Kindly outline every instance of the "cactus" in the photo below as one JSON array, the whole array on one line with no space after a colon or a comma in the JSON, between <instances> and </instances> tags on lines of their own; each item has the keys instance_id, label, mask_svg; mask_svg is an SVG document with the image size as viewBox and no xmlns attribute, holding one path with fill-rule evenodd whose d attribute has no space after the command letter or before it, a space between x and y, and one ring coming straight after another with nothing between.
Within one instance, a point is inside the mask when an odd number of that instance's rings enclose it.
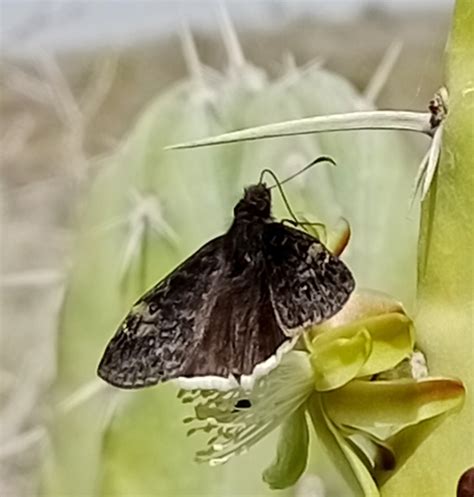
<instances>
[{"instance_id":1,"label":"cactus","mask_svg":"<svg viewBox=\"0 0 474 497\"><path fill-rule=\"evenodd\" d=\"M422 210L418 274L418 300L416 320L420 345L427 357L432 374L449 374L459 378L465 383L468 393L463 410L443 424L437 432L424 443L409 464L387 484L384 495L388 497L406 495L414 488L420 488L419 493L435 497L454 496L461 475L473 465L472 440L474 436L474 404L472 394L474 383L472 365L473 335L473 251L474 247L473 206L474 175L472 165L474 150L474 94L472 84L474 76L474 62L472 57L474 12L470 0L457 0L447 52L446 69L446 84L449 97L441 150L441 157L435 178ZM472 477L471 483L461 495L473 495Z\"/></svg>"}]
</instances>

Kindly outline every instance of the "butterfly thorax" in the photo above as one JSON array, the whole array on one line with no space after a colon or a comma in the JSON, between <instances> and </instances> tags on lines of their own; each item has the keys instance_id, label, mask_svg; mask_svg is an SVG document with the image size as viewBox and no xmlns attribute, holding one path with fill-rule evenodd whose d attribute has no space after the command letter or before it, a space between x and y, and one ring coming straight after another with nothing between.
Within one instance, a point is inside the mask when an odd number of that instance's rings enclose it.
<instances>
[{"instance_id":1,"label":"butterfly thorax","mask_svg":"<svg viewBox=\"0 0 474 497\"><path fill-rule=\"evenodd\" d=\"M226 250L232 265L231 272L235 275L239 275L251 267L256 270L263 263L262 242L263 233L265 224L271 221L271 197L270 190L262 182L261 184L253 185L245 189L244 196L236 205L234 209L234 220L229 230L226 242Z\"/></svg>"}]
</instances>

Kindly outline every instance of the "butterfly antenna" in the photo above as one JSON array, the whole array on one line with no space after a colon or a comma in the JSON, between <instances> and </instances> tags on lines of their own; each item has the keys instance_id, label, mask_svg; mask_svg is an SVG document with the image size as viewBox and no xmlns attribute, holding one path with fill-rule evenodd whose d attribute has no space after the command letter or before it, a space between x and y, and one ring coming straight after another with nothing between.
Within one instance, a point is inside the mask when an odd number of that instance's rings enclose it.
<instances>
[{"instance_id":1,"label":"butterfly antenna","mask_svg":"<svg viewBox=\"0 0 474 497\"><path fill-rule=\"evenodd\" d=\"M274 180L275 184L267 188L271 189L277 187L283 200L286 207L290 215L297 225L299 222L290 206L286 196L282 187L283 184L293 179L309 169L315 165L322 162L328 162L335 166L337 165L335 161L331 157L327 156L320 156L311 162L295 173L284 179L283 181L279 181L276 175L272 170L268 169L263 169L260 175L259 183L263 183L263 178L265 174L269 174Z\"/></svg>"},{"instance_id":2,"label":"butterfly antenna","mask_svg":"<svg viewBox=\"0 0 474 497\"><path fill-rule=\"evenodd\" d=\"M272 170L268 169L263 169L261 173L259 183L262 183L264 175L267 174L271 176L275 182L275 185L272 185L269 189L277 187L279 191L283 201L290 215L297 225L299 223L297 218L290 206L286 196L282 187L282 182L279 181L276 175Z\"/></svg>"},{"instance_id":3,"label":"butterfly antenna","mask_svg":"<svg viewBox=\"0 0 474 497\"><path fill-rule=\"evenodd\" d=\"M282 181L281 180L280 185L282 185L293 179L314 166L319 163L324 162L328 162L335 166L337 165L335 161L331 157L327 156L320 156L308 164L298 171L286 178ZM273 185L273 186L269 188L272 188L277 185Z\"/></svg>"}]
</instances>

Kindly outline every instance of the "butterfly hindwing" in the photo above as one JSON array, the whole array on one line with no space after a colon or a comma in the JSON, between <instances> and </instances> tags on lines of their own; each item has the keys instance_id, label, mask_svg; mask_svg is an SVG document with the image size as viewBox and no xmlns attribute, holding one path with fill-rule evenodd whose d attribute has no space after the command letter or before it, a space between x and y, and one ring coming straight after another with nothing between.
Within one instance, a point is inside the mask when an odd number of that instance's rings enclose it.
<instances>
[{"instance_id":1,"label":"butterfly hindwing","mask_svg":"<svg viewBox=\"0 0 474 497\"><path fill-rule=\"evenodd\" d=\"M271 298L278 322L288 336L292 336L307 327L322 322L341 310L354 288L355 284L352 274L342 261L330 253L320 241L305 232L288 227L281 223L273 222L266 225L264 235L264 251Z\"/></svg>"},{"instance_id":2,"label":"butterfly hindwing","mask_svg":"<svg viewBox=\"0 0 474 497\"><path fill-rule=\"evenodd\" d=\"M287 340L276 320L262 263L250 263L241 268L237 274L232 266L232 260L228 259L227 269L218 283L213 304L202 339L191 360L187 362L183 376L202 376L213 375L227 377L231 374L237 377L251 374L255 366L270 358L282 343Z\"/></svg>"}]
</instances>

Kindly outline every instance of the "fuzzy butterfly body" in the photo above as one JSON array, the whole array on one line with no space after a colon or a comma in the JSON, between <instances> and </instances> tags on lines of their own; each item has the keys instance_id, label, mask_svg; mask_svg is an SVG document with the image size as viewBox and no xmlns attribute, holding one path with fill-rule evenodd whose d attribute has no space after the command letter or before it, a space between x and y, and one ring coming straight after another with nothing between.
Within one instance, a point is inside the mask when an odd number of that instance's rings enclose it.
<instances>
[{"instance_id":1,"label":"fuzzy butterfly body","mask_svg":"<svg viewBox=\"0 0 474 497\"><path fill-rule=\"evenodd\" d=\"M344 306L355 286L352 274L342 261L328 251L320 241L309 234L275 221L271 216L271 193L264 183L260 183L246 189L243 197L234 208L234 220L227 233L208 242L136 302L107 346L98 369L99 376L113 385L124 388L138 388L177 378L239 378L243 375L251 375L257 366L269 360L304 329L330 318ZM196 383L196 389L205 383Z\"/></svg>"}]
</instances>

